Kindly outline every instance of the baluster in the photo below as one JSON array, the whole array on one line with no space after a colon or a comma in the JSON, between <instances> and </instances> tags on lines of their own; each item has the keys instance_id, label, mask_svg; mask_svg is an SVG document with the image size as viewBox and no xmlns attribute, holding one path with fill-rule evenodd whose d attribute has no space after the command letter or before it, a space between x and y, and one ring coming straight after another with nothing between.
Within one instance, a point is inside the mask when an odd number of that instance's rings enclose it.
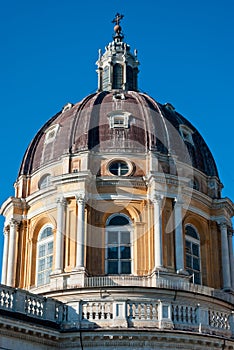
<instances>
[{"instance_id":1,"label":"baluster","mask_svg":"<svg viewBox=\"0 0 234 350\"><path fill-rule=\"evenodd\" d=\"M146 317L145 308L145 304L141 303L140 306L140 317L141 321L143 318L145 321Z\"/></svg>"},{"instance_id":2,"label":"baluster","mask_svg":"<svg viewBox=\"0 0 234 350\"><path fill-rule=\"evenodd\" d=\"M135 303L135 319L138 320L139 320L139 304L137 303Z\"/></svg>"},{"instance_id":3,"label":"baluster","mask_svg":"<svg viewBox=\"0 0 234 350\"><path fill-rule=\"evenodd\" d=\"M158 320L158 304L154 303L153 305L152 312L152 316L153 320Z\"/></svg>"},{"instance_id":4,"label":"baluster","mask_svg":"<svg viewBox=\"0 0 234 350\"><path fill-rule=\"evenodd\" d=\"M97 303L95 302L93 306L94 320L98 320L98 315L99 307L99 303Z\"/></svg>"},{"instance_id":5,"label":"baluster","mask_svg":"<svg viewBox=\"0 0 234 350\"><path fill-rule=\"evenodd\" d=\"M128 313L127 317L131 320L133 319L133 305L130 301L128 304Z\"/></svg>"},{"instance_id":6,"label":"baluster","mask_svg":"<svg viewBox=\"0 0 234 350\"><path fill-rule=\"evenodd\" d=\"M100 303L100 314L99 312L100 316L100 319L103 320L105 319L105 304L104 303Z\"/></svg>"},{"instance_id":7,"label":"baluster","mask_svg":"<svg viewBox=\"0 0 234 350\"><path fill-rule=\"evenodd\" d=\"M173 323L175 319L175 308L173 304L171 307L171 316Z\"/></svg>"},{"instance_id":8,"label":"baluster","mask_svg":"<svg viewBox=\"0 0 234 350\"><path fill-rule=\"evenodd\" d=\"M185 310L185 320L187 324L189 321L189 309L186 305Z\"/></svg>"},{"instance_id":9,"label":"baluster","mask_svg":"<svg viewBox=\"0 0 234 350\"><path fill-rule=\"evenodd\" d=\"M146 306L146 319L148 320L152 320L152 304L147 303Z\"/></svg>"},{"instance_id":10,"label":"baluster","mask_svg":"<svg viewBox=\"0 0 234 350\"><path fill-rule=\"evenodd\" d=\"M184 323L183 322L184 318L183 310L183 306L179 306L180 310L180 322Z\"/></svg>"},{"instance_id":11,"label":"baluster","mask_svg":"<svg viewBox=\"0 0 234 350\"><path fill-rule=\"evenodd\" d=\"M111 318L111 314L110 307L110 303L108 302L106 306L107 306L107 315L106 317L109 321Z\"/></svg>"}]
</instances>

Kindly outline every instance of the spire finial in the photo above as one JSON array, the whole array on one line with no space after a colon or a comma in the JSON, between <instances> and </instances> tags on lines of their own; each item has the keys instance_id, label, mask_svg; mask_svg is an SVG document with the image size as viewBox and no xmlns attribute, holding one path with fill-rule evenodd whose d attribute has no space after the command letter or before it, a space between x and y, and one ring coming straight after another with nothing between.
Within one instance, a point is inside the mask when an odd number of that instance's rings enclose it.
<instances>
[{"instance_id":1,"label":"spire finial","mask_svg":"<svg viewBox=\"0 0 234 350\"><path fill-rule=\"evenodd\" d=\"M114 27L115 34L116 32L115 38L119 38L121 39L123 38L123 34L121 33L122 29L120 25L121 20L123 19L124 15L120 14L121 13L116 13L115 17L112 22L116 24Z\"/></svg>"},{"instance_id":2,"label":"spire finial","mask_svg":"<svg viewBox=\"0 0 234 350\"><path fill-rule=\"evenodd\" d=\"M124 15L117 13L116 13L115 17L112 22L112 23L116 23L116 25L119 25L121 20L123 19Z\"/></svg>"}]
</instances>

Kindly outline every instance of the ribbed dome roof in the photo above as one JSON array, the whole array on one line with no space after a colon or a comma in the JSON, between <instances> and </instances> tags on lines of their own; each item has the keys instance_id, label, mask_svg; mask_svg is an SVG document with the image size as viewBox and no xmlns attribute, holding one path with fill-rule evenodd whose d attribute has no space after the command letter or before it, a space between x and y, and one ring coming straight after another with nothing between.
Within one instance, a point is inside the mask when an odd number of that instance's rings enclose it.
<instances>
[{"instance_id":1,"label":"ribbed dome roof","mask_svg":"<svg viewBox=\"0 0 234 350\"><path fill-rule=\"evenodd\" d=\"M148 95L134 91L122 92L117 90L99 92L88 96L80 102L57 114L48 121L40 130L30 144L24 156L20 169L19 175L26 175L31 174L45 165L57 161L64 155L73 155L83 151L91 150L95 152L110 152L111 150L119 152L146 152L150 150L158 154L166 155L171 154L176 156L178 160L191 165L209 176L218 176L216 165L211 153L203 138L191 123L173 109L169 104L163 105L158 103ZM113 113L127 115L127 127L111 127L111 117ZM47 139L49 130L54 131L51 140Z\"/></svg>"}]
</instances>

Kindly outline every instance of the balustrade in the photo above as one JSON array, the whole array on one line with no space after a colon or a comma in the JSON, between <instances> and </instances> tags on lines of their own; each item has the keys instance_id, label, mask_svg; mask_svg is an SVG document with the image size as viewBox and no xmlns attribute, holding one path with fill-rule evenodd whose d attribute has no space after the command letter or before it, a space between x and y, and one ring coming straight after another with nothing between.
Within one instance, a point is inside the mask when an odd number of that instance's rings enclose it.
<instances>
[{"instance_id":1,"label":"balustrade","mask_svg":"<svg viewBox=\"0 0 234 350\"><path fill-rule=\"evenodd\" d=\"M82 320L95 321L109 320L113 319L113 303L111 302L83 302L81 305L82 310L81 313Z\"/></svg>"},{"instance_id":2,"label":"balustrade","mask_svg":"<svg viewBox=\"0 0 234 350\"><path fill-rule=\"evenodd\" d=\"M35 318L42 319L49 321L56 322L56 323L61 322L65 319L65 315L66 306L62 303L52 299L48 298L41 297L20 289L16 289L6 286L0 285L0 310L3 309L11 312L15 312Z\"/></svg>"},{"instance_id":3,"label":"balustrade","mask_svg":"<svg viewBox=\"0 0 234 350\"><path fill-rule=\"evenodd\" d=\"M0 307L4 309L12 310L13 306L14 295L14 291L5 287L7 288L1 288L0 293Z\"/></svg>"},{"instance_id":4,"label":"balustrade","mask_svg":"<svg viewBox=\"0 0 234 350\"><path fill-rule=\"evenodd\" d=\"M197 307L193 306L189 306L176 304L172 304L172 320L174 324L185 324L196 325L197 323Z\"/></svg>"},{"instance_id":5,"label":"balustrade","mask_svg":"<svg viewBox=\"0 0 234 350\"><path fill-rule=\"evenodd\" d=\"M215 328L226 330L229 330L230 328L230 326L228 318L229 318L227 313L225 312L213 311L209 310L209 326Z\"/></svg>"},{"instance_id":6,"label":"balustrade","mask_svg":"<svg viewBox=\"0 0 234 350\"><path fill-rule=\"evenodd\" d=\"M127 318L130 320L144 320L157 321L158 319L158 304L153 302L152 303L146 302L145 303L139 302L130 302L130 300L127 304Z\"/></svg>"},{"instance_id":7,"label":"balustrade","mask_svg":"<svg viewBox=\"0 0 234 350\"><path fill-rule=\"evenodd\" d=\"M151 298L118 300L114 298L109 301L107 295L104 301L101 296L97 296L90 300L81 300L70 306L53 299L39 296L20 289L16 289L11 287L0 285L0 309L7 311L29 316L37 319L54 322L62 326L69 327L69 323L73 325L75 320L77 327L91 328L100 327L113 327L118 324L122 327L132 327L165 328L195 331L200 331L205 334L206 333L229 336L234 333L234 321L231 309L223 309L219 308L217 303L217 309L209 309L204 305L197 304L193 305L189 299L186 305L185 300L165 301L157 299L157 295ZM67 311L73 308L72 313Z\"/></svg>"}]
</instances>

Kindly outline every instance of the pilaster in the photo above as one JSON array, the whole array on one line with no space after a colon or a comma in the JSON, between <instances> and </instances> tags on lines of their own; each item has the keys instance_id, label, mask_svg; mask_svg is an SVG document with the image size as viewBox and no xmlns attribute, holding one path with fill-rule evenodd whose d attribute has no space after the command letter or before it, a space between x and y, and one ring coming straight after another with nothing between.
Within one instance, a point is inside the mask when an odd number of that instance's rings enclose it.
<instances>
[{"instance_id":1,"label":"pilaster","mask_svg":"<svg viewBox=\"0 0 234 350\"><path fill-rule=\"evenodd\" d=\"M229 290L230 288L231 290L231 283L230 264L228 240L228 237L227 226L226 222L221 222L220 224L221 234L221 238L222 266L223 285L223 289Z\"/></svg>"},{"instance_id":2,"label":"pilaster","mask_svg":"<svg viewBox=\"0 0 234 350\"><path fill-rule=\"evenodd\" d=\"M52 272L56 274L62 272L64 267L64 244L65 224L65 210L67 203L67 201L62 197L57 200L57 224L56 239L56 243L55 264L55 270Z\"/></svg>"},{"instance_id":3,"label":"pilaster","mask_svg":"<svg viewBox=\"0 0 234 350\"><path fill-rule=\"evenodd\" d=\"M9 241L9 226L8 226L4 228L4 248L3 253L2 270L2 274L1 283L3 284L7 284L7 277L8 259Z\"/></svg>"},{"instance_id":4,"label":"pilaster","mask_svg":"<svg viewBox=\"0 0 234 350\"><path fill-rule=\"evenodd\" d=\"M13 287L15 284L16 263L17 253L16 247L17 233L19 225L19 222L14 219L13 218L10 222L9 241L8 257L7 266L7 285Z\"/></svg>"}]
</instances>

